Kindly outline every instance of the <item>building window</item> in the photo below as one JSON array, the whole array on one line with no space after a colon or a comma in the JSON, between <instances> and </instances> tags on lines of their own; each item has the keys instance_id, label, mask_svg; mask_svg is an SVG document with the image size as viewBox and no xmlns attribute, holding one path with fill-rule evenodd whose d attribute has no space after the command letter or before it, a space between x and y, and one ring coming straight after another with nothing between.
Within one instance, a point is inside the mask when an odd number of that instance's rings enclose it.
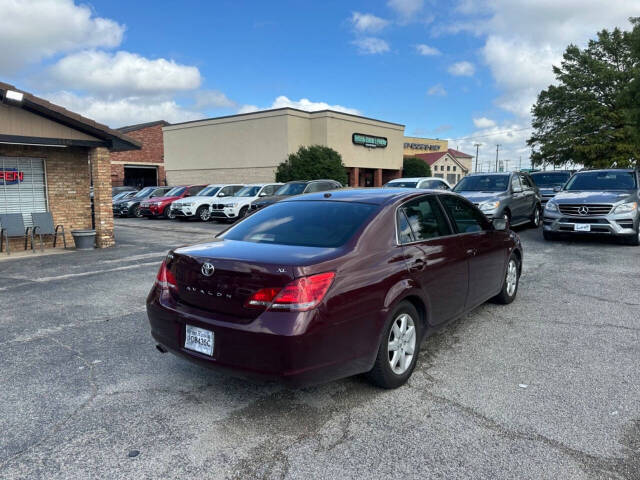
<instances>
[{"instance_id":1,"label":"building window","mask_svg":"<svg viewBox=\"0 0 640 480\"><path fill-rule=\"evenodd\" d=\"M450 171L450 167L451 166L447 165L447 171Z\"/></svg>"},{"instance_id":2,"label":"building window","mask_svg":"<svg viewBox=\"0 0 640 480\"><path fill-rule=\"evenodd\" d=\"M456 171L456 167L455 164L453 167L453 171Z\"/></svg>"},{"instance_id":3,"label":"building window","mask_svg":"<svg viewBox=\"0 0 640 480\"><path fill-rule=\"evenodd\" d=\"M39 158L21 157L0 157L0 171L2 175L0 182L0 213L22 213L25 226L32 226L31 213L45 212L48 210L45 173L44 160Z\"/></svg>"}]
</instances>

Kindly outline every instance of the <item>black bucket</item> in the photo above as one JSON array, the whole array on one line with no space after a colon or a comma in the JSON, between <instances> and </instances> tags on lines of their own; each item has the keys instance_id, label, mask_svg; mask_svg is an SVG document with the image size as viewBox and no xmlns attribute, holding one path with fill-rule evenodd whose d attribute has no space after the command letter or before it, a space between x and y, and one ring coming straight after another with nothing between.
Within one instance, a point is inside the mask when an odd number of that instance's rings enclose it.
<instances>
[{"instance_id":1,"label":"black bucket","mask_svg":"<svg viewBox=\"0 0 640 480\"><path fill-rule=\"evenodd\" d=\"M73 237L76 249L81 250L90 250L95 248L95 238L96 234L95 230L72 230L71 233Z\"/></svg>"}]
</instances>

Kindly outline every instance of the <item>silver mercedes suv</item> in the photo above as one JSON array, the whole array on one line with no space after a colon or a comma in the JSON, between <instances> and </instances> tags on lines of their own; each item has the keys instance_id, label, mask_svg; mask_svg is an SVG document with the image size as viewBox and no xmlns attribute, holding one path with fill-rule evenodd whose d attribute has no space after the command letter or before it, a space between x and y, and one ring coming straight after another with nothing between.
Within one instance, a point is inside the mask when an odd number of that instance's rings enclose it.
<instances>
[{"instance_id":1,"label":"silver mercedes suv","mask_svg":"<svg viewBox=\"0 0 640 480\"><path fill-rule=\"evenodd\" d=\"M587 170L575 173L558 194L546 204L543 217L543 235L546 240L552 240L560 234L569 233L602 234L622 237L630 245L640 245L640 214L637 206L640 199L638 171L631 169L603 169L601 170Z\"/></svg>"}]
</instances>

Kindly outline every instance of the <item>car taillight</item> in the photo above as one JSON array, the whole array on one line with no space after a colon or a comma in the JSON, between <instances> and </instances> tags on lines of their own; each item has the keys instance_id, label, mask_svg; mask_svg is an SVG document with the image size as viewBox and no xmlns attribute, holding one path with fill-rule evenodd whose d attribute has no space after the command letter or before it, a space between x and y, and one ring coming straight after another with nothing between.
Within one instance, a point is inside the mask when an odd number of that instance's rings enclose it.
<instances>
[{"instance_id":1,"label":"car taillight","mask_svg":"<svg viewBox=\"0 0 640 480\"><path fill-rule=\"evenodd\" d=\"M298 278L281 289L279 288L264 288L254 293L246 302L245 306L251 308L266 308L279 310L298 311L307 311L316 307L323 299L332 283L335 276L335 272L328 272L320 274Z\"/></svg>"},{"instance_id":2,"label":"car taillight","mask_svg":"<svg viewBox=\"0 0 640 480\"><path fill-rule=\"evenodd\" d=\"M174 274L168 269L166 264L166 260L163 261L157 275L156 280L156 284L163 290L177 289L177 283Z\"/></svg>"}]
</instances>

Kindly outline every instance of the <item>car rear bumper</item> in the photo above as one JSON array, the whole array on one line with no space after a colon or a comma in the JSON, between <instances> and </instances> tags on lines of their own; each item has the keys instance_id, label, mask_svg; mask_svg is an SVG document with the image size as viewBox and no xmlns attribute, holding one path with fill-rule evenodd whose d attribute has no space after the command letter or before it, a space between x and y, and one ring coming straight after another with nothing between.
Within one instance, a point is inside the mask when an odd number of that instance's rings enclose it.
<instances>
[{"instance_id":1,"label":"car rear bumper","mask_svg":"<svg viewBox=\"0 0 640 480\"><path fill-rule=\"evenodd\" d=\"M167 350L201 366L226 372L231 375L250 379L274 381L297 387L321 383L365 372L372 367L377 351L377 344L357 354L352 348L340 349L340 341L348 339L348 335L340 335L340 326L321 328L311 328L311 324L317 324L320 313L316 310L308 312L265 312L249 323L235 323L219 314L215 320L212 314L182 305L176 307L154 288L147 299L147 312L154 340ZM186 324L212 331L214 335L213 356L203 354L184 348ZM365 321L372 322L369 316Z\"/></svg>"},{"instance_id":2,"label":"car rear bumper","mask_svg":"<svg viewBox=\"0 0 640 480\"><path fill-rule=\"evenodd\" d=\"M545 211L543 218L543 230L555 233L596 234L618 236L629 236L637 234L638 222L638 215L621 214L601 216L570 216L559 213ZM580 230L581 226L588 226L588 231Z\"/></svg>"}]
</instances>

